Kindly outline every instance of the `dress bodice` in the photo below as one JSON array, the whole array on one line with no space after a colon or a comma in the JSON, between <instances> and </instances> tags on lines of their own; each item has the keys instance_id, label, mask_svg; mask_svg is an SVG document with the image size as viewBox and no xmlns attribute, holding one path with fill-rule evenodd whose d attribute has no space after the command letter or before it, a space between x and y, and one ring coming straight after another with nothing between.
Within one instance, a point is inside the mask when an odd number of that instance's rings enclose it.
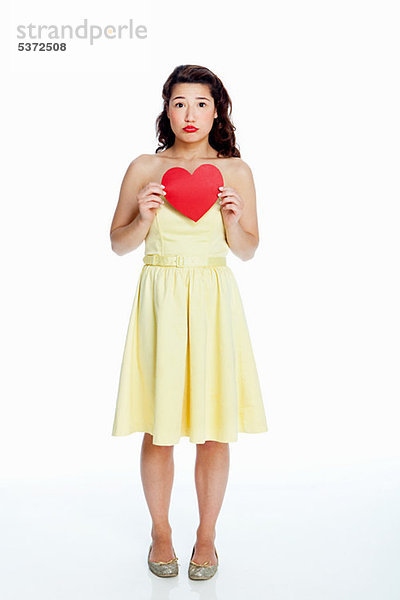
<instances>
[{"instance_id":1,"label":"dress bodice","mask_svg":"<svg viewBox=\"0 0 400 600\"><path fill-rule=\"evenodd\" d=\"M164 204L160 205L153 220L145 239L145 254L177 255L207 255L216 257L228 255L229 247L226 238L220 203L217 200L211 207L197 222L184 215L172 206L165 197Z\"/></svg>"}]
</instances>

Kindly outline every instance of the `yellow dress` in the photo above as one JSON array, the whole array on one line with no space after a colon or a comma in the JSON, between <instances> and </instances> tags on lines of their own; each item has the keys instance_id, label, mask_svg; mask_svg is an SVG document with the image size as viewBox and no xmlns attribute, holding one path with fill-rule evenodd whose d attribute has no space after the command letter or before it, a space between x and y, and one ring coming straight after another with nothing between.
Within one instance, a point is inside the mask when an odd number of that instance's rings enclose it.
<instances>
[{"instance_id":1,"label":"yellow dress","mask_svg":"<svg viewBox=\"0 0 400 600\"><path fill-rule=\"evenodd\" d=\"M112 436L124 436L138 431L151 433L155 445L175 445L184 435L193 443L203 443L208 440L231 442L238 441L238 432L255 433L268 431L258 375L241 298L234 274L225 261L229 248L226 239L220 204L217 200L197 222L184 215L169 204L166 196L164 204L159 207L146 237L144 263L137 284L126 337L120 374Z\"/></svg>"}]
</instances>

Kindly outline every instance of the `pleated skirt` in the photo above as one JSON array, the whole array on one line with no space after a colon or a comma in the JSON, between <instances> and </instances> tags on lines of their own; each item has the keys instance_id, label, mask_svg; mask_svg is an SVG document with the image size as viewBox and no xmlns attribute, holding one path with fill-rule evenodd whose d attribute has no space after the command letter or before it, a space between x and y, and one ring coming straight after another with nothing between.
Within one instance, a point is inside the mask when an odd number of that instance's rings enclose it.
<instances>
[{"instance_id":1,"label":"pleated skirt","mask_svg":"<svg viewBox=\"0 0 400 600\"><path fill-rule=\"evenodd\" d=\"M123 436L139 431L151 433L155 445L175 445L184 435L193 443L203 443L208 440L231 442L238 440L238 432L255 433L264 432L268 429L258 374L240 293L233 273L229 266L178 267L144 265L138 279L123 352L112 435Z\"/></svg>"}]
</instances>

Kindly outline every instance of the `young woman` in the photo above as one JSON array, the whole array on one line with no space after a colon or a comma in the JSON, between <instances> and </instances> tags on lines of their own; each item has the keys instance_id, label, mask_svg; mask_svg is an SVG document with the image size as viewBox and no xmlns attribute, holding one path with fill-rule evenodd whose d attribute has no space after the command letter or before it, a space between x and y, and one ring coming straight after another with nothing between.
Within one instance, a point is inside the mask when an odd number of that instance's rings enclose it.
<instances>
[{"instance_id":1,"label":"young woman","mask_svg":"<svg viewBox=\"0 0 400 600\"><path fill-rule=\"evenodd\" d=\"M145 494L152 520L151 543L147 563L154 574L162 576L178 575L178 565L172 542L168 513L174 474L173 449L183 435L196 445L195 479L200 519L189 566L189 578L208 579L217 571L218 557L215 545L215 528L227 484L229 465L229 442L237 441L239 432L255 433L268 431L256 366L242 303L234 275L225 260L229 250L243 260L252 259L259 242L255 190L251 169L240 157L231 120L231 100L220 79L208 69L197 65L180 65L172 72L163 86L163 110L156 121L159 145L154 154L142 154L131 162L124 177L110 232L112 249L120 256L139 247L145 239L144 264L137 285L124 348L112 436L121 436L144 431L141 454L141 475Z\"/></svg>"}]
</instances>

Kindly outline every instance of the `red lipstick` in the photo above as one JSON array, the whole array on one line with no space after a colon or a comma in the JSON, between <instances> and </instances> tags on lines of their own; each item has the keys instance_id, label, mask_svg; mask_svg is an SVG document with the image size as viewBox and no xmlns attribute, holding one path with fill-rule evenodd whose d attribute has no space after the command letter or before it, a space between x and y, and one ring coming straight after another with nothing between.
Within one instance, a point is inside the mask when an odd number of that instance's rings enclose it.
<instances>
[{"instance_id":1,"label":"red lipstick","mask_svg":"<svg viewBox=\"0 0 400 600\"><path fill-rule=\"evenodd\" d=\"M189 132L194 132L198 130L199 129L193 126L186 126L184 129L184 131Z\"/></svg>"}]
</instances>

